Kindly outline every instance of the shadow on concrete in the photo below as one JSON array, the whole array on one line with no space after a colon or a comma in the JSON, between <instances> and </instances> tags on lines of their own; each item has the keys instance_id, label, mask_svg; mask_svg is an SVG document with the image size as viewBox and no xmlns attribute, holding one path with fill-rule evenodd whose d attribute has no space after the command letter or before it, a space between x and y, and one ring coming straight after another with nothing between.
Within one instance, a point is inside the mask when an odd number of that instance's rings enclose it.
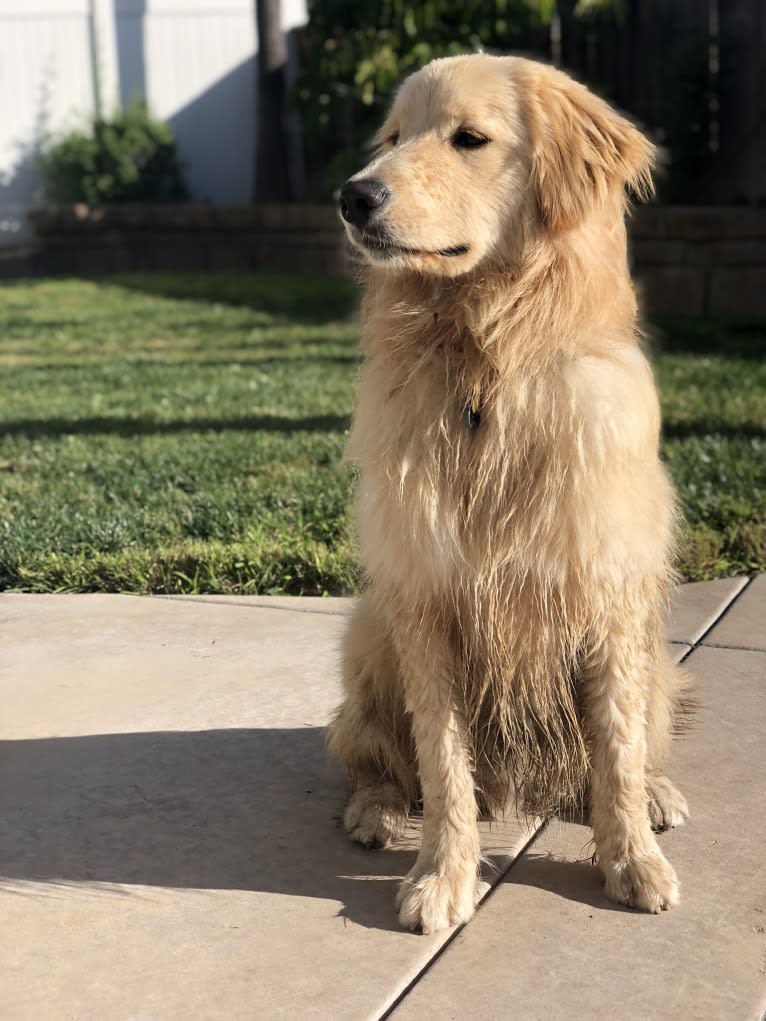
<instances>
[{"instance_id":1,"label":"shadow on concrete","mask_svg":"<svg viewBox=\"0 0 766 1021\"><path fill-rule=\"evenodd\" d=\"M305 728L132 733L0 742L0 769L5 780L0 798L3 827L0 836L0 886L10 892L56 896L56 887L73 883L163 886L170 888L258 891L341 902L340 914L366 927L397 930L393 901L398 881L415 862L415 849L368 852L350 842L339 825L346 784L339 768L327 764L321 727ZM51 888L27 887L25 881L45 881Z\"/></svg>"},{"instance_id":2,"label":"shadow on concrete","mask_svg":"<svg viewBox=\"0 0 766 1021\"><path fill-rule=\"evenodd\" d=\"M130 896L132 885L182 889L239 890L317 898L341 903L338 915L370 928L399 931L393 904L398 883L414 863L420 836L415 827L397 849L369 852L350 842L340 826L346 781L339 767L326 761L322 727L110 734L0 742L0 770L6 781L0 795L0 889L28 896L53 896L66 885L86 883L108 895ZM605 899L600 871L589 864L563 861L529 852L504 881L535 886L599 909L624 910ZM511 865L500 834L496 846L485 844L486 872L500 874Z\"/></svg>"},{"instance_id":3,"label":"shadow on concrete","mask_svg":"<svg viewBox=\"0 0 766 1021\"><path fill-rule=\"evenodd\" d=\"M565 899L601 910L624 912L630 909L610 901L604 893L604 884L602 872L590 860L574 862L560 859L550 854L542 855L531 850L517 867L511 869L504 880L508 884L526 886L542 889Z\"/></svg>"}]
</instances>

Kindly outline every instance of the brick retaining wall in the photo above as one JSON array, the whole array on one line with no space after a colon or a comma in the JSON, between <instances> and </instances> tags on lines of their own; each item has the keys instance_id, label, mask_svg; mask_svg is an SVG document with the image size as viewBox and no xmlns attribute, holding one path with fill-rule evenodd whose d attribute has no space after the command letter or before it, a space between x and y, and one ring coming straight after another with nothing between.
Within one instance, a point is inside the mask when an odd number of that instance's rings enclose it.
<instances>
[{"instance_id":1,"label":"brick retaining wall","mask_svg":"<svg viewBox=\"0 0 766 1021\"><path fill-rule=\"evenodd\" d=\"M338 276L348 272L340 223L334 206L305 204L232 207L195 204L140 206L123 205L93 209L83 206L44 209L30 214L30 226L39 244L39 273L100 273L163 270L207 269L211 270L244 269Z\"/></svg>"},{"instance_id":2,"label":"brick retaining wall","mask_svg":"<svg viewBox=\"0 0 766 1021\"><path fill-rule=\"evenodd\" d=\"M647 206L636 210L630 224L632 264L649 310L660 313L726 315L748 317L766 316L766 210L743 207L657 207Z\"/></svg>"},{"instance_id":3,"label":"brick retaining wall","mask_svg":"<svg viewBox=\"0 0 766 1021\"><path fill-rule=\"evenodd\" d=\"M349 272L338 218L333 206L300 204L233 207L185 204L179 205L50 208L32 213L29 220L37 242L22 253L0 253L0 276L64 274L83 275L135 271L201 269L248 269L339 276ZM657 313L766 316L766 210L743 207L647 207L637 209L630 222L632 261L649 310Z\"/></svg>"}]
</instances>

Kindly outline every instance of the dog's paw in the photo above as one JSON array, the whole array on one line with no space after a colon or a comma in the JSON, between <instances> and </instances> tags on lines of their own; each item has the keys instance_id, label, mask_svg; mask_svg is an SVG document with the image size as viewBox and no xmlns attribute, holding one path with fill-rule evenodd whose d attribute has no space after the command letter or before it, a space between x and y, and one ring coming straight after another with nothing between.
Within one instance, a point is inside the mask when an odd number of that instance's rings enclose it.
<instances>
[{"instance_id":1,"label":"dog's paw","mask_svg":"<svg viewBox=\"0 0 766 1021\"><path fill-rule=\"evenodd\" d=\"M683 824L689 816L689 809L685 798L671 782L662 773L651 773L647 776L646 783L649 817L652 828L657 831L663 831Z\"/></svg>"},{"instance_id":2,"label":"dog's paw","mask_svg":"<svg viewBox=\"0 0 766 1021\"><path fill-rule=\"evenodd\" d=\"M624 859L600 862L605 875L605 893L612 899L633 908L657 914L678 904L679 900L679 886L675 871L658 849L647 854L630 856Z\"/></svg>"},{"instance_id":3,"label":"dog's paw","mask_svg":"<svg viewBox=\"0 0 766 1021\"><path fill-rule=\"evenodd\" d=\"M345 810L343 820L345 829L351 838L369 849L386 847L401 836L405 828L407 820L407 810L401 790L392 784L382 784L374 786L367 786L357 789L352 796Z\"/></svg>"},{"instance_id":4,"label":"dog's paw","mask_svg":"<svg viewBox=\"0 0 766 1021\"><path fill-rule=\"evenodd\" d=\"M460 873L452 875L440 875L432 871L422 873L416 866L400 885L396 900L400 923L410 930L419 930L425 935L466 922L473 916L481 887L477 884L476 873Z\"/></svg>"}]
</instances>

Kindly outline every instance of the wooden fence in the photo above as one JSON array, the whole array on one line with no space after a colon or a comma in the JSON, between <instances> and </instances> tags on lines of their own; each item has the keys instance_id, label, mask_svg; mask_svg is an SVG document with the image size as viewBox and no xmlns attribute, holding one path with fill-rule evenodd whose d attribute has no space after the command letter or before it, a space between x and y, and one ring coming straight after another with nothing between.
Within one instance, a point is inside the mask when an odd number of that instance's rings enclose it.
<instances>
[{"instance_id":1,"label":"wooden fence","mask_svg":"<svg viewBox=\"0 0 766 1021\"><path fill-rule=\"evenodd\" d=\"M553 23L552 31L526 39L520 45L560 64L588 82L596 83L617 106L631 113L664 144L672 157L666 180L666 195L673 201L765 204L766 200L766 5L763 0L625 0L623 17L593 20L564 15ZM559 2L559 10L573 6L565 2Z\"/></svg>"}]
</instances>

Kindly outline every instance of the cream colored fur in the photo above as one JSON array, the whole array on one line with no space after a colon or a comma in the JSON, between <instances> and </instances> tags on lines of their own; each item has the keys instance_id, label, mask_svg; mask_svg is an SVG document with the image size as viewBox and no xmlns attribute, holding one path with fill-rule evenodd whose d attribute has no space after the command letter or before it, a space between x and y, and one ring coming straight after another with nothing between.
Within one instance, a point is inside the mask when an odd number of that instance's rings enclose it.
<instances>
[{"instance_id":1,"label":"cream colored fur","mask_svg":"<svg viewBox=\"0 0 766 1021\"><path fill-rule=\"evenodd\" d=\"M363 322L364 359L348 454L360 467L358 514L361 554L368 581L345 640L345 699L328 732L328 747L346 763L352 788L344 822L352 837L371 847L397 838L413 804L422 796L424 820L421 855L399 890L398 907L402 924L428 933L472 917L479 858L478 813L503 811L511 796L529 812L548 814L564 804L589 803L598 858L610 898L654 913L677 903L678 883L651 830L683 822L686 802L660 771L683 678L666 653L660 620L669 581L675 515L674 492L658 459L659 411L652 375L639 346L635 299L626 259L625 188L647 192L654 150L637 129L560 71L527 60L479 55L435 61L405 81L378 137L382 147L356 179L377 179L391 196L374 221L390 247L369 246L362 231L348 225L349 238L367 262ZM490 141L475 149L456 148L455 133L467 128ZM468 429L464 411L469 404L480 412L480 426Z\"/></svg>"}]
</instances>

